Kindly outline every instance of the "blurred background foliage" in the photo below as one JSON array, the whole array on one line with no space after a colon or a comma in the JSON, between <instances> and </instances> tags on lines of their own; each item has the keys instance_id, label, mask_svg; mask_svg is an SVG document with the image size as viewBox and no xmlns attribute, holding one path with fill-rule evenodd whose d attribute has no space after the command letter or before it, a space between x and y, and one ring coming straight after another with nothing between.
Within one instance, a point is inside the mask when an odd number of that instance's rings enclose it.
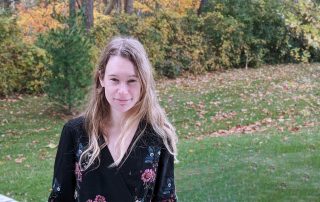
<instances>
[{"instance_id":1,"label":"blurred background foliage","mask_svg":"<svg viewBox=\"0 0 320 202\"><path fill-rule=\"evenodd\" d=\"M73 1L9 0L1 3L0 34L0 96L7 96L16 93L38 93L49 92L48 87L53 73L52 62L59 61L58 50L52 51L48 50L58 41L51 33L63 33L75 39L74 47L79 47L84 44L83 52L72 51L66 52L64 60L76 61L82 56L88 58L74 68L92 69L98 57L99 50L115 35L128 35L138 38L145 45L157 77L165 76L171 78L186 74L199 74L209 71L221 70L231 68L253 68L265 64L270 64L319 62L320 58L319 50L320 46L320 10L319 1L291 0L186 0L182 1L156 0L109 0L91 1L87 0ZM73 29L74 25L69 23L71 17L84 23L78 23L78 27L82 24L86 31L78 32L66 31ZM46 46L39 42L39 38L44 42L52 45ZM73 16L68 14L73 12L78 14ZM69 46L65 44L63 50ZM61 35L61 39L67 39Z\"/></svg>"}]
</instances>

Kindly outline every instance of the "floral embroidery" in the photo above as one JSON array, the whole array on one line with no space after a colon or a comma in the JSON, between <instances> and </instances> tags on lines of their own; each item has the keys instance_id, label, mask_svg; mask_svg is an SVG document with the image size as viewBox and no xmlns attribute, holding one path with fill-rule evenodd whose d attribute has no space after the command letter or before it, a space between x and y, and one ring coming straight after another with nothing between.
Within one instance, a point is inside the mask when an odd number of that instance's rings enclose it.
<instances>
[{"instance_id":1,"label":"floral embroidery","mask_svg":"<svg viewBox=\"0 0 320 202\"><path fill-rule=\"evenodd\" d=\"M176 200L176 199L172 194L171 198L162 200L161 202L175 202Z\"/></svg>"},{"instance_id":2,"label":"floral embroidery","mask_svg":"<svg viewBox=\"0 0 320 202\"><path fill-rule=\"evenodd\" d=\"M84 149L85 149L82 143L78 143L78 147L76 152L76 156L77 162L80 162L80 158L82 154ZM86 167L88 163L88 158L92 157L91 156L91 153L89 153L87 158L85 158L87 159L81 162L81 166L82 168L86 168ZM79 163L79 167L80 169L80 165Z\"/></svg>"},{"instance_id":3,"label":"floral embroidery","mask_svg":"<svg viewBox=\"0 0 320 202\"><path fill-rule=\"evenodd\" d=\"M148 154L145 158L145 163L153 163L158 162L160 154L160 148L158 147L149 146L148 149Z\"/></svg>"},{"instance_id":4,"label":"floral embroidery","mask_svg":"<svg viewBox=\"0 0 320 202\"><path fill-rule=\"evenodd\" d=\"M104 196L98 195L97 195L94 200L90 199L87 200L87 202L106 202L106 200Z\"/></svg>"},{"instance_id":5,"label":"floral embroidery","mask_svg":"<svg viewBox=\"0 0 320 202\"><path fill-rule=\"evenodd\" d=\"M146 184L147 183L154 182L155 180L155 176L156 176L155 172L151 169L146 169L141 176L141 180Z\"/></svg>"},{"instance_id":6,"label":"floral embroidery","mask_svg":"<svg viewBox=\"0 0 320 202\"><path fill-rule=\"evenodd\" d=\"M80 157L82 153L84 148L81 142L80 144L79 142L77 152L76 151L76 155L78 162L80 159Z\"/></svg>"},{"instance_id":7,"label":"floral embroidery","mask_svg":"<svg viewBox=\"0 0 320 202\"><path fill-rule=\"evenodd\" d=\"M58 178L54 178L54 183L52 187L53 191L56 192L60 192L61 190L60 185L57 179Z\"/></svg>"},{"instance_id":8,"label":"floral embroidery","mask_svg":"<svg viewBox=\"0 0 320 202\"><path fill-rule=\"evenodd\" d=\"M54 177L54 182L52 186L52 191L49 197L49 200L52 201L56 198L57 198L60 193L61 189L61 187L57 179L55 178Z\"/></svg>"},{"instance_id":9,"label":"floral embroidery","mask_svg":"<svg viewBox=\"0 0 320 202\"><path fill-rule=\"evenodd\" d=\"M75 174L77 181L80 181L81 183L82 179L82 175L79 163L77 161L75 164Z\"/></svg>"},{"instance_id":10,"label":"floral embroidery","mask_svg":"<svg viewBox=\"0 0 320 202\"><path fill-rule=\"evenodd\" d=\"M163 195L167 195L171 193L172 192L174 187L173 185L174 181L172 177L168 177L170 178L167 178L166 183L166 187L165 185L162 189L162 193Z\"/></svg>"},{"instance_id":11,"label":"floral embroidery","mask_svg":"<svg viewBox=\"0 0 320 202\"><path fill-rule=\"evenodd\" d=\"M140 169L141 177L142 182L143 180L143 185L144 193L142 197L142 198L136 196L135 201L144 202L144 200L152 195L155 181L156 179L158 164L160 157L161 151L161 147L157 146L148 146L147 154L144 159L144 171Z\"/></svg>"}]
</instances>

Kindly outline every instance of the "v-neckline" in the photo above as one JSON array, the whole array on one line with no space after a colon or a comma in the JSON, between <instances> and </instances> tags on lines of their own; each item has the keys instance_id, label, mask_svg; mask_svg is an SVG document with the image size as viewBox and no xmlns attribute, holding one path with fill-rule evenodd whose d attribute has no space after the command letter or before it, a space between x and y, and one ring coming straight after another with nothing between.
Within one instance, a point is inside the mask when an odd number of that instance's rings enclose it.
<instances>
[{"instance_id":1,"label":"v-neckline","mask_svg":"<svg viewBox=\"0 0 320 202\"><path fill-rule=\"evenodd\" d=\"M139 121L141 122L139 123L134 135L133 136L131 141L127 149L126 150L126 151L119 164L120 165L122 164L124 160L128 158L129 152L130 151L132 146L133 146L133 142L135 142L138 136L142 129L143 125L142 126L143 121ZM115 161L107 144L105 147L105 148L107 152L107 154L109 157L111 162L114 163ZM103 143L103 144L106 143L105 139L103 138L102 137Z\"/></svg>"}]
</instances>

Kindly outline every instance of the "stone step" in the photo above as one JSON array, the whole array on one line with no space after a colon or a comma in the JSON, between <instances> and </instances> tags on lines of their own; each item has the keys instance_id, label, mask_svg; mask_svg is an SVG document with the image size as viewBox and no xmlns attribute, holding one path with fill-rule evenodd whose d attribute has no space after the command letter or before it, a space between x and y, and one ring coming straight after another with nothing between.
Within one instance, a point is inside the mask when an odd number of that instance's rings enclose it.
<instances>
[{"instance_id":1,"label":"stone step","mask_svg":"<svg viewBox=\"0 0 320 202\"><path fill-rule=\"evenodd\" d=\"M0 194L0 202L17 202L17 201L13 199L6 196Z\"/></svg>"}]
</instances>

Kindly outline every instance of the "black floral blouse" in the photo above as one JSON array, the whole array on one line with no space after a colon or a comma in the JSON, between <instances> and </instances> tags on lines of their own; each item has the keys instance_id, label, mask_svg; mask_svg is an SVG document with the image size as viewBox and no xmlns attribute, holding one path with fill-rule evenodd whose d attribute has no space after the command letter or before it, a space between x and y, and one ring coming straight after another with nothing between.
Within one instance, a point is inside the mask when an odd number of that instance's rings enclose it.
<instances>
[{"instance_id":1,"label":"black floral blouse","mask_svg":"<svg viewBox=\"0 0 320 202\"><path fill-rule=\"evenodd\" d=\"M87 170L83 171L79 170L79 159L81 154L85 149L88 143L88 138L84 126L84 118L80 117L70 121L64 125L59 144L54 167L54 174L51 193L48 201L62 201L69 202L73 201L88 202L135 202L160 201L171 202L178 201L175 192L173 156L168 152L161 139L154 131L150 125L142 121L139 126L133 140L137 138L141 131L145 128L144 132L139 138L129 154L127 153L123 159L127 160L119 167L108 168L108 166L114 162L108 147L104 147L101 151L100 156L100 164L91 165ZM104 143L104 139L100 138L100 144ZM128 151L133 146L130 145Z\"/></svg>"}]
</instances>

